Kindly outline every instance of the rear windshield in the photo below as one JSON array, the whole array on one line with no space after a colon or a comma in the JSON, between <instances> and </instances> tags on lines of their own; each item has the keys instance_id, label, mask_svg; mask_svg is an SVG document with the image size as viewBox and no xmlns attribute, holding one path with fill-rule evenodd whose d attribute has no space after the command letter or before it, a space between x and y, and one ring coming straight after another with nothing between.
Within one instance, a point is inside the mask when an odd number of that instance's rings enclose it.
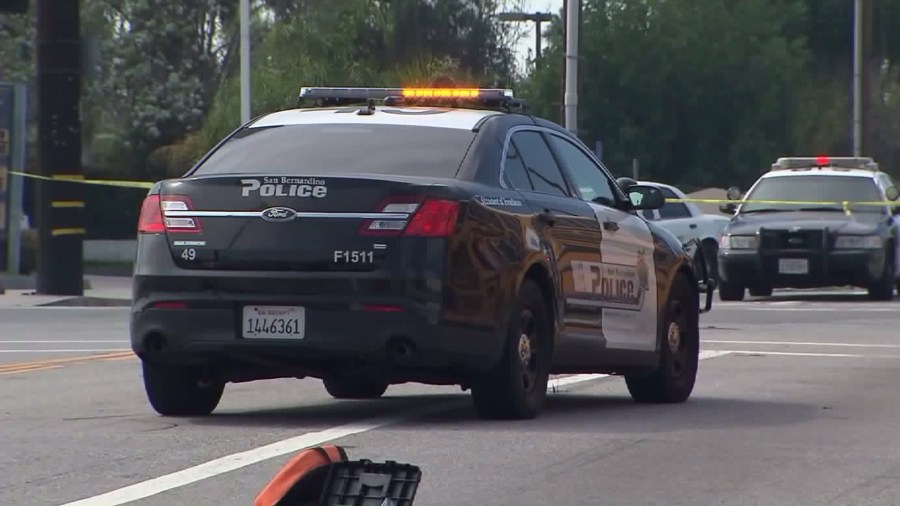
<instances>
[{"instance_id":1,"label":"rear windshield","mask_svg":"<svg viewBox=\"0 0 900 506\"><path fill-rule=\"evenodd\" d=\"M759 203L749 202L741 206L741 213L749 212L814 209L831 210L843 210L843 205L831 203L850 201L849 208L855 212L884 212L884 208L872 205L854 205L853 202L870 202L883 200L875 181L868 177L848 177L812 175L802 176L774 177L761 180L755 189L747 195L746 200L770 200L802 202L798 203L781 204L764 202Z\"/></svg>"},{"instance_id":2,"label":"rear windshield","mask_svg":"<svg viewBox=\"0 0 900 506\"><path fill-rule=\"evenodd\" d=\"M475 135L473 131L460 129L411 126L375 125L315 124L251 128L241 131L217 149L193 174L201 175L251 173L312 175L351 174L415 175L433 177L452 178L456 175L463 158Z\"/></svg>"}]
</instances>

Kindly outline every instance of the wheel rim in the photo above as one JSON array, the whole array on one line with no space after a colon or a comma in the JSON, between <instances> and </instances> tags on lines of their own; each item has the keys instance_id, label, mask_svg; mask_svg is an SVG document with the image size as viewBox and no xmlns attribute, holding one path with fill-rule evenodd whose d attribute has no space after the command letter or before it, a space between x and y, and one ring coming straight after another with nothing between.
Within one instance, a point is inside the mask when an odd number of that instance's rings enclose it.
<instances>
[{"instance_id":1,"label":"wheel rim","mask_svg":"<svg viewBox=\"0 0 900 506\"><path fill-rule=\"evenodd\" d=\"M534 315L530 310L524 310L521 315L519 321L517 351L518 356L521 366L521 379L523 386L526 391L531 391L536 385L539 367L537 327Z\"/></svg>"},{"instance_id":2,"label":"wheel rim","mask_svg":"<svg viewBox=\"0 0 900 506\"><path fill-rule=\"evenodd\" d=\"M670 369L675 376L681 376L686 368L686 349L684 336L685 320L685 314L681 301L676 301L672 304L670 321L668 326L666 339L669 350L670 360Z\"/></svg>"}]
</instances>

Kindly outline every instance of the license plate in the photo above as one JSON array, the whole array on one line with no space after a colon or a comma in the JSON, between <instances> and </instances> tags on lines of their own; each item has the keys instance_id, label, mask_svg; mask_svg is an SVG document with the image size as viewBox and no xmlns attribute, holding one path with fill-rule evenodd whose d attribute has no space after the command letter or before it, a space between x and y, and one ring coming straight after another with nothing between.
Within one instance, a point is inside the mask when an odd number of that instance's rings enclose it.
<instances>
[{"instance_id":1,"label":"license plate","mask_svg":"<svg viewBox=\"0 0 900 506\"><path fill-rule=\"evenodd\" d=\"M292 306L243 306L242 332L243 338L270 339L303 339L305 335L305 308Z\"/></svg>"},{"instance_id":2,"label":"license plate","mask_svg":"<svg viewBox=\"0 0 900 506\"><path fill-rule=\"evenodd\" d=\"M779 272L782 274L808 274L809 268L807 259L779 259Z\"/></svg>"}]
</instances>

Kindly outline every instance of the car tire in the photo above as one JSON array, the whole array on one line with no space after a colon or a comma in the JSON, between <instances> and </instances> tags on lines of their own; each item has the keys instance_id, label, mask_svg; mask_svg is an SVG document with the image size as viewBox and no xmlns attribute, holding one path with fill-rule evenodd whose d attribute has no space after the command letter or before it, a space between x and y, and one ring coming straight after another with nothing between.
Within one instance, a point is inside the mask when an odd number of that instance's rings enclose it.
<instances>
[{"instance_id":1,"label":"car tire","mask_svg":"<svg viewBox=\"0 0 900 506\"><path fill-rule=\"evenodd\" d=\"M374 399L379 398L385 393L389 386L387 382L364 378L327 378L323 380L324 387L331 396L336 399Z\"/></svg>"},{"instance_id":2,"label":"car tire","mask_svg":"<svg viewBox=\"0 0 900 506\"><path fill-rule=\"evenodd\" d=\"M773 288L768 286L757 286L753 287L749 287L749 295L756 297L767 297L773 295Z\"/></svg>"},{"instance_id":3,"label":"car tire","mask_svg":"<svg viewBox=\"0 0 900 506\"><path fill-rule=\"evenodd\" d=\"M691 395L695 384L699 363L699 299L686 276L680 273L675 278L666 306L666 310L659 332L659 364L656 370L650 373L625 375L626 385L634 401L640 403L684 403Z\"/></svg>"},{"instance_id":4,"label":"car tire","mask_svg":"<svg viewBox=\"0 0 900 506\"><path fill-rule=\"evenodd\" d=\"M473 383L471 391L474 406L481 419L535 419L545 401L552 355L551 348L553 330L543 294L536 283L525 279L509 313L504 351L499 363L488 373Z\"/></svg>"},{"instance_id":5,"label":"car tire","mask_svg":"<svg viewBox=\"0 0 900 506\"><path fill-rule=\"evenodd\" d=\"M720 281L717 288L718 288L719 297L721 301L741 301L744 299L745 289L743 286L738 285L724 281Z\"/></svg>"},{"instance_id":6,"label":"car tire","mask_svg":"<svg viewBox=\"0 0 900 506\"><path fill-rule=\"evenodd\" d=\"M224 390L225 382L204 379L203 370L198 367L168 365L142 360L143 377L146 394L151 405L158 414L165 416L205 416L211 414L219 404Z\"/></svg>"},{"instance_id":7,"label":"car tire","mask_svg":"<svg viewBox=\"0 0 900 506\"><path fill-rule=\"evenodd\" d=\"M884 271L879 281L873 284L868 287L868 296L870 300L877 301L888 301L893 299L895 284L895 266L889 254L885 263Z\"/></svg>"}]
</instances>

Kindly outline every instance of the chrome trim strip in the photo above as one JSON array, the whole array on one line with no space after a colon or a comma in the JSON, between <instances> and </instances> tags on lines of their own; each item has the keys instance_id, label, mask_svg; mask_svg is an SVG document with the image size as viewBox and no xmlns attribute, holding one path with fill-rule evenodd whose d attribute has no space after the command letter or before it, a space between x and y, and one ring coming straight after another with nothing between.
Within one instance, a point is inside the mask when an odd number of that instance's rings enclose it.
<instances>
[{"instance_id":1,"label":"chrome trim strip","mask_svg":"<svg viewBox=\"0 0 900 506\"><path fill-rule=\"evenodd\" d=\"M389 219L404 220L410 217L410 213L349 213L307 212L296 212L295 218L316 218L361 219ZM164 213L165 217L239 217L262 218L262 211L205 211L197 210L177 211L171 210Z\"/></svg>"}]
</instances>

